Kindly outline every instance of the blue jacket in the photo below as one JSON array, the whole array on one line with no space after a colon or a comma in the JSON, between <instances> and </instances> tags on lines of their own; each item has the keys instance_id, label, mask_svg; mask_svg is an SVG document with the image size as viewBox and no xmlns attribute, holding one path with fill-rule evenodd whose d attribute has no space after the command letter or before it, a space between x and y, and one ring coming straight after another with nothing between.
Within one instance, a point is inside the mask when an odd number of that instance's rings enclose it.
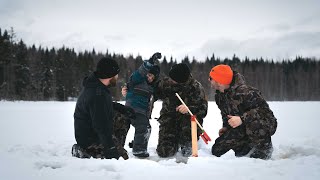
<instances>
[{"instance_id":1,"label":"blue jacket","mask_svg":"<svg viewBox=\"0 0 320 180\"><path fill-rule=\"evenodd\" d=\"M126 103L125 105L130 107L134 109L136 113L139 113L147 116L148 118L151 114L151 110L153 103L154 102L150 100L153 96L154 90L154 83L156 82L156 78L152 83L148 83L147 78L147 74L154 65L149 63L146 59L141 66L134 72L132 74L129 79L129 81L127 84L128 91L127 92L126 99Z\"/></svg>"}]
</instances>

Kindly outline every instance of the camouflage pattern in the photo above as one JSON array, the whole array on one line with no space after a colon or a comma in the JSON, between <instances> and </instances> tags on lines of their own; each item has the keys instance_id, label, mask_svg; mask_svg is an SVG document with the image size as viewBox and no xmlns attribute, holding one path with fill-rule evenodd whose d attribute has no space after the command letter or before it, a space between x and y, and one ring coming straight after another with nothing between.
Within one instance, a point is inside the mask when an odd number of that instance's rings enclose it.
<instances>
[{"instance_id":1,"label":"camouflage pattern","mask_svg":"<svg viewBox=\"0 0 320 180\"><path fill-rule=\"evenodd\" d=\"M119 146L124 147L126 139L127 134L129 130L131 122L135 119L135 113L133 109L131 108L118 103L114 103L113 108L114 106L114 111L115 113L114 118L113 131L113 135L117 138L113 140L115 141L115 143Z\"/></svg>"},{"instance_id":2,"label":"camouflage pattern","mask_svg":"<svg viewBox=\"0 0 320 180\"><path fill-rule=\"evenodd\" d=\"M75 144L72 148L72 154L74 157L83 158L97 158L104 159L106 158L104 150L104 146L101 144L93 144L88 147L85 149L81 148L79 145ZM120 152L118 148L119 155L125 159L126 160L129 158L128 155L127 151L121 147Z\"/></svg>"},{"instance_id":3,"label":"camouflage pattern","mask_svg":"<svg viewBox=\"0 0 320 180\"><path fill-rule=\"evenodd\" d=\"M236 156L240 156L248 154L251 149L251 153L250 157L265 159L271 158L272 148L271 136L275 133L277 126L277 120L274 115L269 106L262 96L259 90L246 85L242 75L234 71L233 80L229 88L222 93L217 90L215 97L216 103L221 111L223 122L223 127L225 127L229 130L216 139L215 143L212 147L212 154L219 157L231 149L235 151ZM236 128L232 128L228 123L228 119L227 115L240 116L243 124Z\"/></svg>"},{"instance_id":4,"label":"camouflage pattern","mask_svg":"<svg viewBox=\"0 0 320 180\"><path fill-rule=\"evenodd\" d=\"M113 128L113 140L117 148L120 155L121 156L125 159L127 159L125 157L129 158L128 157L127 151L124 148L125 143L127 134L130 128L130 125L132 121L135 117L135 113L134 110L129 107L124 106L121 104L117 103L118 107L115 107L115 103L114 106L114 112L115 112Z\"/></svg>"},{"instance_id":5,"label":"camouflage pattern","mask_svg":"<svg viewBox=\"0 0 320 180\"><path fill-rule=\"evenodd\" d=\"M174 82L166 77L159 81L159 82L155 92L155 98L163 100L162 107L160 113L160 117L158 120L160 124L159 127L159 136L158 143L156 151L160 157L165 157L174 156L181 146L181 151L184 156L188 156L191 155L191 125L190 120L191 116L188 114L182 114L176 111L176 107L182 104L181 103L174 93L178 93L184 101L194 115L196 115L199 122L202 126L203 120L207 113L208 103L205 94L204 89L200 83L191 77L187 82L179 84L172 83ZM200 134L200 129L198 129L198 137Z\"/></svg>"},{"instance_id":6,"label":"camouflage pattern","mask_svg":"<svg viewBox=\"0 0 320 180\"><path fill-rule=\"evenodd\" d=\"M79 145L75 144L72 148L72 154L74 157L83 158L97 158L104 159L106 158L104 148L105 147L101 144L93 144L88 147L85 149L81 148ZM127 160L129 157L127 152L123 147L117 146L117 151L121 158L122 156L124 160ZM114 136L113 138L115 138Z\"/></svg>"}]
</instances>

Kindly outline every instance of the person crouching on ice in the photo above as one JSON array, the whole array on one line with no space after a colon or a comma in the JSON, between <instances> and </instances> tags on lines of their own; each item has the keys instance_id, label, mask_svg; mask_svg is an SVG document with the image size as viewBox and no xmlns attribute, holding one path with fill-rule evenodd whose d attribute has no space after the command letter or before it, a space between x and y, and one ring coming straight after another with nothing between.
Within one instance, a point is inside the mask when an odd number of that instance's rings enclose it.
<instances>
[{"instance_id":1,"label":"person crouching on ice","mask_svg":"<svg viewBox=\"0 0 320 180\"><path fill-rule=\"evenodd\" d=\"M235 156L239 157L244 156L248 156L252 158L268 159L272 156L273 149L271 137L276 131L277 127L277 120L274 115L268 104L261 95L260 91L245 84L244 77L237 72L232 70L229 65L218 65L213 67L209 74L209 80L212 87L216 90L215 99L217 105L221 112L223 122L223 126L219 131L219 135L212 147L212 154L219 157L227 152L231 149L235 152Z\"/></svg>"},{"instance_id":2,"label":"person crouching on ice","mask_svg":"<svg viewBox=\"0 0 320 180\"><path fill-rule=\"evenodd\" d=\"M162 100L162 107L160 112L160 116L158 120L159 124L159 134L158 143L156 151L159 156L164 158L173 156L181 149L181 156L188 157L192 154L191 133L191 116L188 112L188 108L196 115L198 120L201 125L203 124L203 120L207 114L208 103L204 89L200 82L193 78L190 70L187 64L181 63L172 66L169 72L169 77L165 77L160 80L156 88L155 98ZM184 106L175 94L178 93L188 107ZM201 131L198 129L198 138Z\"/></svg>"}]
</instances>

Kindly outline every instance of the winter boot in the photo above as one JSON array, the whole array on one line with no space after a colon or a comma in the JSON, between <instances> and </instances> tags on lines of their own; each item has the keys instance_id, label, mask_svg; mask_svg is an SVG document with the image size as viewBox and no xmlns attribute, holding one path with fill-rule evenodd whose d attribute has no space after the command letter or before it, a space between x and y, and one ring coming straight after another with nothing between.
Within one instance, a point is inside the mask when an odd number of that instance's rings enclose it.
<instances>
[{"instance_id":1,"label":"winter boot","mask_svg":"<svg viewBox=\"0 0 320 180\"><path fill-rule=\"evenodd\" d=\"M71 153L73 157L82 158L88 158L92 157L82 148L79 146L79 145L75 144L72 146L72 150Z\"/></svg>"},{"instance_id":2,"label":"winter boot","mask_svg":"<svg viewBox=\"0 0 320 180\"><path fill-rule=\"evenodd\" d=\"M147 151L148 142L150 137L151 131L151 126L148 126L146 130L143 128L136 127L135 132L136 130L135 135L133 143L133 148L132 152L134 156L141 157L141 158L148 157L149 157L149 153Z\"/></svg>"},{"instance_id":3,"label":"winter boot","mask_svg":"<svg viewBox=\"0 0 320 180\"><path fill-rule=\"evenodd\" d=\"M134 156L141 158L144 158L149 157L149 153L145 150L139 151L135 151L133 150L132 152Z\"/></svg>"},{"instance_id":4,"label":"winter boot","mask_svg":"<svg viewBox=\"0 0 320 180\"><path fill-rule=\"evenodd\" d=\"M245 142L243 143L239 146L235 148L233 148L234 153L235 151L235 156L238 157L242 157L248 155L248 154L252 148L252 146L251 148L248 142Z\"/></svg>"},{"instance_id":5,"label":"winter boot","mask_svg":"<svg viewBox=\"0 0 320 180\"><path fill-rule=\"evenodd\" d=\"M267 142L269 143L264 143L261 145L254 147L253 150L252 154L250 154L250 158L257 158L266 160L271 158L271 157L273 150L272 142Z\"/></svg>"}]
</instances>

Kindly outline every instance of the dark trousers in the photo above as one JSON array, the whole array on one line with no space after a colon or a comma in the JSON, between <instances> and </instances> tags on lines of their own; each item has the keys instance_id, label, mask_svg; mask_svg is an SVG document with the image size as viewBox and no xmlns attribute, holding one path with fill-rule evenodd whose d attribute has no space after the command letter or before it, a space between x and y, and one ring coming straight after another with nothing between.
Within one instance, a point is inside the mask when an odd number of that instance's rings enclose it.
<instances>
[{"instance_id":1,"label":"dark trousers","mask_svg":"<svg viewBox=\"0 0 320 180\"><path fill-rule=\"evenodd\" d=\"M133 152L146 152L147 150L148 143L150 136L151 132L151 128L149 120L147 116L139 113L136 113L136 117L133 121L132 124L135 128L135 131L133 145Z\"/></svg>"},{"instance_id":2,"label":"dark trousers","mask_svg":"<svg viewBox=\"0 0 320 180\"><path fill-rule=\"evenodd\" d=\"M183 115L179 113L170 113L172 114L168 114L160 116L159 120L158 120L160 124L159 127L159 135L157 149L156 148L157 154L161 157L167 157L174 156L178 151L181 146L181 152L183 156L187 156L191 155L191 126L190 115ZM201 125L203 121L202 119L198 119L198 120ZM198 135L199 137L201 131L199 129L198 131Z\"/></svg>"},{"instance_id":3,"label":"dark trousers","mask_svg":"<svg viewBox=\"0 0 320 180\"><path fill-rule=\"evenodd\" d=\"M95 158L99 158L103 159L107 157L106 156L103 145L101 144L93 144L86 148L83 148L78 145L79 144L74 144L71 152L72 156L80 158L91 158L91 157ZM117 147L118 152L120 156L124 158L125 160L129 158L128 155L127 151L123 148L121 147Z\"/></svg>"}]
</instances>

